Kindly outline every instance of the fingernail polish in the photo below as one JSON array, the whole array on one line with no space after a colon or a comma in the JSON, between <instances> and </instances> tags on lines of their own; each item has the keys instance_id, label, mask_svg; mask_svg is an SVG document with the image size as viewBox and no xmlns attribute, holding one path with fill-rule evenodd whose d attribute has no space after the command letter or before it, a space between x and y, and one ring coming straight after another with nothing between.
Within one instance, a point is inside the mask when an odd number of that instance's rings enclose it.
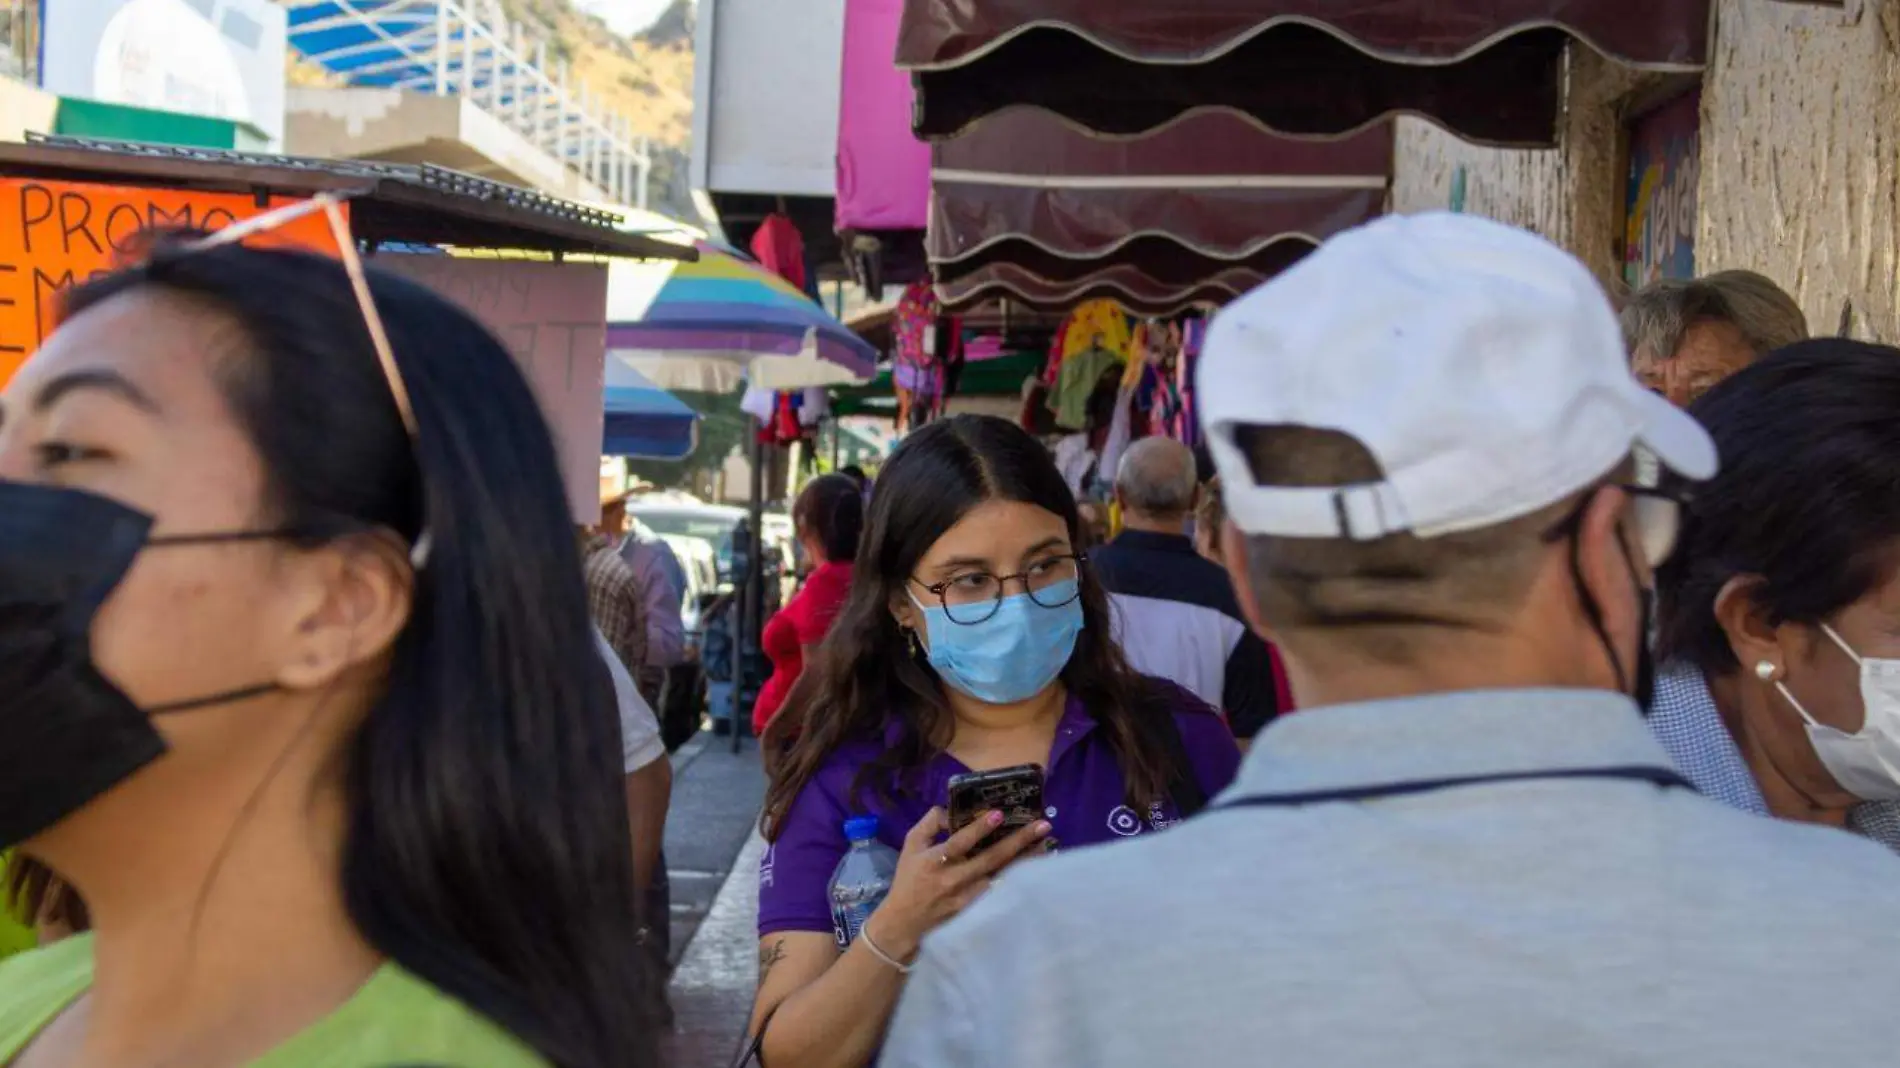
<instances>
[{"instance_id":1,"label":"fingernail polish","mask_svg":"<svg viewBox=\"0 0 1900 1068\"><path fill-rule=\"evenodd\" d=\"M1047 836L1052 830L1052 824L1046 821L1040 821L1036 826L1036 834L1039 836Z\"/></svg>"},{"instance_id":2,"label":"fingernail polish","mask_svg":"<svg viewBox=\"0 0 1900 1068\"><path fill-rule=\"evenodd\" d=\"M992 811L987 817L986 821L991 827L1000 826L1004 821L1004 814L999 811Z\"/></svg>"}]
</instances>

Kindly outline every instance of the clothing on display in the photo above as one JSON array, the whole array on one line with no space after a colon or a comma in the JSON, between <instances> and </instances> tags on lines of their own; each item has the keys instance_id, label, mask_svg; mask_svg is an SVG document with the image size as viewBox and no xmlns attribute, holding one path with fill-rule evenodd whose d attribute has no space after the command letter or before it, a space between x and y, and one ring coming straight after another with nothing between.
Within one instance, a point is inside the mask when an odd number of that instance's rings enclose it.
<instances>
[{"instance_id":1,"label":"clothing on display","mask_svg":"<svg viewBox=\"0 0 1900 1068\"><path fill-rule=\"evenodd\" d=\"M802 291L808 290L804 242L796 226L784 212L774 212L763 221L752 238L751 249L754 257L762 266L783 278Z\"/></svg>"}]
</instances>

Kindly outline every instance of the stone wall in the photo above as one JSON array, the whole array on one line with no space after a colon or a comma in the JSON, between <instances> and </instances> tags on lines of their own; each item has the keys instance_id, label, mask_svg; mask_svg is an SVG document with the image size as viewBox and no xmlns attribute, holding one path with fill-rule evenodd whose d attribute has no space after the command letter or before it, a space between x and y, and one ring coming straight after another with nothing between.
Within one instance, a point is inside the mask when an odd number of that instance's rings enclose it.
<instances>
[{"instance_id":1,"label":"stone wall","mask_svg":"<svg viewBox=\"0 0 1900 1068\"><path fill-rule=\"evenodd\" d=\"M1696 261L1700 273L1741 266L1761 271L1787 287L1801 303L1817 333L1836 332L1845 300L1853 303L1855 336L1900 340L1900 102L1900 0L1847 0L1844 10L1767 0L1718 0L1716 41L1703 83ZM1418 119L1400 120L1392 208L1402 212L1444 209L1457 166L1466 167L1466 210L1530 228L1573 250L1616 290L1624 197L1621 126L1633 103L1652 98L1665 81L1626 72L1584 48L1573 48L1562 148L1545 151L1494 150L1465 143Z\"/></svg>"},{"instance_id":2,"label":"stone wall","mask_svg":"<svg viewBox=\"0 0 1900 1068\"><path fill-rule=\"evenodd\" d=\"M1814 333L1837 333L1844 302L1853 302L1853 335L1893 343L1900 335L1897 265L1900 186L1900 0L1848 0L1845 11L1758 0L1721 0L1716 47L1705 80L1696 258L1699 272L1739 267L1761 271L1781 283L1802 304Z\"/></svg>"},{"instance_id":3,"label":"stone wall","mask_svg":"<svg viewBox=\"0 0 1900 1068\"><path fill-rule=\"evenodd\" d=\"M1421 119L1401 118L1396 141L1393 211L1443 210L1448 206L1453 175L1461 164L1466 170L1465 212L1499 219L1537 232L1576 253L1609 286L1620 276L1620 256L1613 239L1622 225L1621 126L1624 102L1636 94L1655 90L1661 79L1620 68L1588 48L1572 47L1566 78L1567 105L1560 123L1561 148L1537 150L1495 149L1470 144Z\"/></svg>"}]
</instances>

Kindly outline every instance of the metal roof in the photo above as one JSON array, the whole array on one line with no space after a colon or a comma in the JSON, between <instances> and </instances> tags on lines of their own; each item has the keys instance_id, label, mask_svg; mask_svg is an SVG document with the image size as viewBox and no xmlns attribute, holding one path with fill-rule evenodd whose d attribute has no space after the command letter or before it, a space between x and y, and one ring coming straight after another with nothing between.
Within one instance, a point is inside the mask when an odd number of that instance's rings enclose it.
<instances>
[{"instance_id":1,"label":"metal roof","mask_svg":"<svg viewBox=\"0 0 1900 1068\"><path fill-rule=\"evenodd\" d=\"M698 258L695 249L616 229L623 220L615 213L441 167L352 160L332 160L84 138L29 134L25 144L0 144L0 176L21 177L296 197L328 192L351 194L351 227L357 239L375 245L404 242L483 248L689 261Z\"/></svg>"}]
</instances>

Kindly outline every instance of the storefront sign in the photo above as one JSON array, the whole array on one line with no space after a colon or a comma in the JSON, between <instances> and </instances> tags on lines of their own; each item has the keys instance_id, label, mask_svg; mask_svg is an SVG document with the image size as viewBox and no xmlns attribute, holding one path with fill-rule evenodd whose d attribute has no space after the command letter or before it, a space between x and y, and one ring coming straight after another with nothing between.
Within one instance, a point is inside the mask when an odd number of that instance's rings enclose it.
<instances>
[{"instance_id":1,"label":"storefront sign","mask_svg":"<svg viewBox=\"0 0 1900 1068\"><path fill-rule=\"evenodd\" d=\"M1665 278L1688 278L1694 275L1694 243L1697 220L1697 187L1699 179L1699 91L1692 91L1636 119L1629 128L1629 169L1626 202L1627 217L1624 252L1624 279L1634 287Z\"/></svg>"},{"instance_id":2,"label":"storefront sign","mask_svg":"<svg viewBox=\"0 0 1900 1068\"><path fill-rule=\"evenodd\" d=\"M376 257L374 264L412 278L460 305L499 337L522 366L555 435L564 483L578 523L598 522L604 411L604 375L608 271L604 265L466 259L447 256L392 255Z\"/></svg>"},{"instance_id":3,"label":"storefront sign","mask_svg":"<svg viewBox=\"0 0 1900 1068\"><path fill-rule=\"evenodd\" d=\"M52 330L59 292L107 273L138 253L140 233L152 229L218 230L231 223L294 202L289 198L272 198L262 205L252 196L20 179L0 179L0 386L4 384ZM334 254L338 251L323 214L312 214L256 238L252 244L308 247Z\"/></svg>"}]
</instances>

